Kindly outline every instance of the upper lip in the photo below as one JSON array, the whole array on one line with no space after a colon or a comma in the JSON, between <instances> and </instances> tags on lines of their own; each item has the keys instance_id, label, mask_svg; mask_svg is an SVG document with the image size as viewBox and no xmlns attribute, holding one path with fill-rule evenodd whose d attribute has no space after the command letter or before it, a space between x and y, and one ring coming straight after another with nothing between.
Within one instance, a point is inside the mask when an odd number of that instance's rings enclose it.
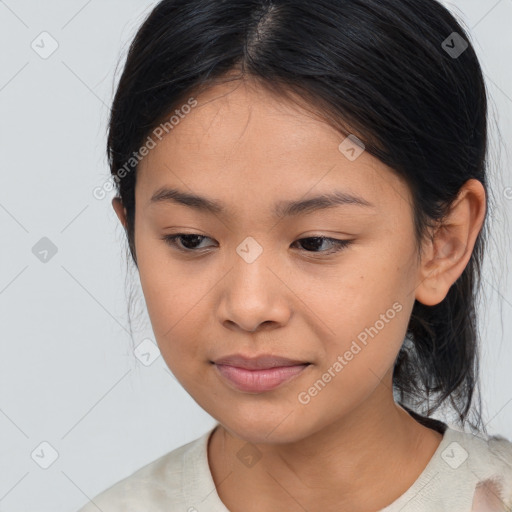
<instances>
[{"instance_id":1,"label":"upper lip","mask_svg":"<svg viewBox=\"0 0 512 512\"><path fill-rule=\"evenodd\" d=\"M278 367L311 364L305 361L293 360L283 357L271 355L261 355L254 357L247 357L240 354L235 354L217 359L213 362L220 365L220 364L255 370L260 369L264 369Z\"/></svg>"}]
</instances>

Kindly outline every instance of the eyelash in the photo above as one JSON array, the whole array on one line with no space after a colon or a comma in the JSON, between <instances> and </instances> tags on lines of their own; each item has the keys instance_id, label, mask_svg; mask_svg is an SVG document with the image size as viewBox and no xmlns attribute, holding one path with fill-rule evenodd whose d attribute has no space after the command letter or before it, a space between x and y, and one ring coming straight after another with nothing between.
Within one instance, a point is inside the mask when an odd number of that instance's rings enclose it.
<instances>
[{"instance_id":1,"label":"eyelash","mask_svg":"<svg viewBox=\"0 0 512 512\"><path fill-rule=\"evenodd\" d=\"M315 237L306 237L298 240L294 243L306 240L319 240L332 242L336 247L335 249L328 251L306 251L307 253L329 255L339 252L349 246L352 242L352 240L342 240L321 236L317 236ZM163 240L172 247L184 253L201 252L197 249L188 249L178 246L177 239L188 236L197 237L204 239L209 238L205 236L191 233L180 233L172 235L166 235L161 238Z\"/></svg>"}]
</instances>

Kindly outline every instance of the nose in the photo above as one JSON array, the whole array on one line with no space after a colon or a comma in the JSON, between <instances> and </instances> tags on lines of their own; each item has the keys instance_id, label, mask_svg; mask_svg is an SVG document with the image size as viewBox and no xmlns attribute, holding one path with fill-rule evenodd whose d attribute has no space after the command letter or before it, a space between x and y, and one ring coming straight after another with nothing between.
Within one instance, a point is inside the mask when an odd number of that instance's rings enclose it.
<instances>
[{"instance_id":1,"label":"nose","mask_svg":"<svg viewBox=\"0 0 512 512\"><path fill-rule=\"evenodd\" d=\"M233 266L219 287L221 295L218 311L219 320L228 328L252 332L262 329L276 328L285 325L292 316L292 295L290 285L280 274L279 266L272 262L263 252L258 258L250 263L242 258L236 259Z\"/></svg>"}]
</instances>

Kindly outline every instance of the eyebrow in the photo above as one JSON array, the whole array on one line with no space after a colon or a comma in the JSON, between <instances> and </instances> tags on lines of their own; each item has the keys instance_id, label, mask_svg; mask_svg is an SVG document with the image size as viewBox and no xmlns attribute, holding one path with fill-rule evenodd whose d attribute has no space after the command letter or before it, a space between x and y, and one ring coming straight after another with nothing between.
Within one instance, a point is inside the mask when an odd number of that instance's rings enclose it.
<instances>
[{"instance_id":1,"label":"eyebrow","mask_svg":"<svg viewBox=\"0 0 512 512\"><path fill-rule=\"evenodd\" d=\"M292 200L284 200L277 202L274 206L273 211L274 217L289 217L296 216L339 206L352 205L369 208L375 208L375 205L360 196L354 195L347 192L335 190L334 191L306 199ZM175 188L162 187L153 194L150 200L150 204L167 203L172 203L186 206L201 212L223 215L228 215L228 208L220 202L209 198L194 194L181 191Z\"/></svg>"}]
</instances>

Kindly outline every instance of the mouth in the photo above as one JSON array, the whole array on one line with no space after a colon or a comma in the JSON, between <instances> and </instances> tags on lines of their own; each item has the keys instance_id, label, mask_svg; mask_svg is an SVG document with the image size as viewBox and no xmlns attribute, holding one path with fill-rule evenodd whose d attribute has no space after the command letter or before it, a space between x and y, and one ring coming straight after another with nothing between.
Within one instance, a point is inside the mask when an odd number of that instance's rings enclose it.
<instances>
[{"instance_id":1,"label":"mouth","mask_svg":"<svg viewBox=\"0 0 512 512\"><path fill-rule=\"evenodd\" d=\"M264 355L253 358L247 357L237 354L212 361L218 372L219 376L232 386L241 391L256 393L272 390L289 381L303 372L311 363L304 361L290 359L278 356Z\"/></svg>"},{"instance_id":2,"label":"mouth","mask_svg":"<svg viewBox=\"0 0 512 512\"><path fill-rule=\"evenodd\" d=\"M250 370L259 370L300 365L310 364L308 361L294 360L280 356L270 355L265 354L254 357L250 357L239 354L233 354L228 356L217 359L212 363L219 365L227 365Z\"/></svg>"}]
</instances>

